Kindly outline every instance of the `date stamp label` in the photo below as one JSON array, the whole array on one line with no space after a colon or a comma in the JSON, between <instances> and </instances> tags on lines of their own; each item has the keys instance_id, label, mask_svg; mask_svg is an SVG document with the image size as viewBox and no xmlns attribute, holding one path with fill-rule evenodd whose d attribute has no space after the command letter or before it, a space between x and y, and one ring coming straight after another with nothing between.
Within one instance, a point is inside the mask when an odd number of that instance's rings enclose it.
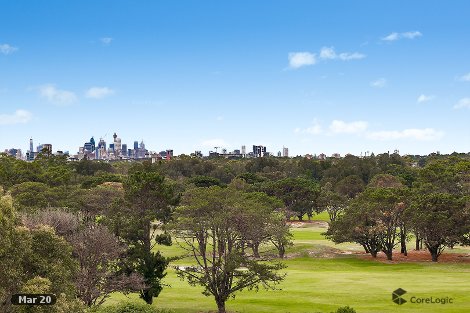
<instances>
[{"instance_id":1,"label":"date stamp label","mask_svg":"<svg viewBox=\"0 0 470 313\"><path fill-rule=\"evenodd\" d=\"M56 303L57 299L56 295L52 294L14 294L11 299L11 303L14 305L36 305L40 306L45 305L53 305Z\"/></svg>"}]
</instances>

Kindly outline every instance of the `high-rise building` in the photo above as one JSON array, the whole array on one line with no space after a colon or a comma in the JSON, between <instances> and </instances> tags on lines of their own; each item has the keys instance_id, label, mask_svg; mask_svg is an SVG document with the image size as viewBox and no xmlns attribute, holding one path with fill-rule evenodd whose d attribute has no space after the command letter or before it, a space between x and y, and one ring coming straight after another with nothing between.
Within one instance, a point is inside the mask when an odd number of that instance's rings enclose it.
<instances>
[{"instance_id":1,"label":"high-rise building","mask_svg":"<svg viewBox=\"0 0 470 313\"><path fill-rule=\"evenodd\" d=\"M283 147L282 157L283 156L284 157L288 157L289 156L288 149L287 147Z\"/></svg>"},{"instance_id":2,"label":"high-rise building","mask_svg":"<svg viewBox=\"0 0 470 313\"><path fill-rule=\"evenodd\" d=\"M93 152L96 148L96 144L94 138L95 137L91 137L90 142L92 146L92 150Z\"/></svg>"},{"instance_id":3,"label":"high-rise building","mask_svg":"<svg viewBox=\"0 0 470 313\"><path fill-rule=\"evenodd\" d=\"M134 149L136 152L139 148L139 144L138 141L134 141Z\"/></svg>"},{"instance_id":4,"label":"high-rise building","mask_svg":"<svg viewBox=\"0 0 470 313\"><path fill-rule=\"evenodd\" d=\"M242 145L241 149L241 153L243 156L246 155L246 146L244 145Z\"/></svg>"},{"instance_id":5,"label":"high-rise building","mask_svg":"<svg viewBox=\"0 0 470 313\"><path fill-rule=\"evenodd\" d=\"M84 145L84 150L88 152L93 152L94 150L93 144L90 142L86 142Z\"/></svg>"},{"instance_id":6,"label":"high-rise building","mask_svg":"<svg viewBox=\"0 0 470 313\"><path fill-rule=\"evenodd\" d=\"M98 144L98 149L104 148L102 149L106 150L106 142L102 139L104 138L100 138L100 140Z\"/></svg>"},{"instance_id":7,"label":"high-rise building","mask_svg":"<svg viewBox=\"0 0 470 313\"><path fill-rule=\"evenodd\" d=\"M30 148L28 152L27 150L26 157L27 161L33 161L35 158L35 154L33 146L33 140L34 139L30 138Z\"/></svg>"},{"instance_id":8,"label":"high-rise building","mask_svg":"<svg viewBox=\"0 0 470 313\"><path fill-rule=\"evenodd\" d=\"M122 144L122 155L124 156L128 156L128 153L127 144Z\"/></svg>"},{"instance_id":9,"label":"high-rise building","mask_svg":"<svg viewBox=\"0 0 470 313\"><path fill-rule=\"evenodd\" d=\"M254 157L262 157L266 155L266 148L265 146L257 145L253 145L253 151Z\"/></svg>"}]
</instances>

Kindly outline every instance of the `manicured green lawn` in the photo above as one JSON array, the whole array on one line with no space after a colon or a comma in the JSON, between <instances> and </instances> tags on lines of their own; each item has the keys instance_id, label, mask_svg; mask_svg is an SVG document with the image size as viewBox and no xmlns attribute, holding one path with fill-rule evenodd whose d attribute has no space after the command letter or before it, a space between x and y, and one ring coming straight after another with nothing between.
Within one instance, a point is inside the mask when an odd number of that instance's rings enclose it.
<instances>
[{"instance_id":1,"label":"manicured green lawn","mask_svg":"<svg viewBox=\"0 0 470 313\"><path fill-rule=\"evenodd\" d=\"M287 277L279 286L280 290L245 291L238 294L235 299L228 302L227 307L230 312L251 313L260 312L299 313L330 312L341 306L348 305L355 308L358 313L403 312L407 313L422 312L470 312L470 264L450 264L425 262L421 263L398 263L390 264L367 260L351 255L333 254L342 250L361 250L357 245L349 244L335 245L324 238L321 234L326 229L315 226L311 227L293 229L294 237L294 246L289 249L289 258L285 260ZM165 281L170 287L165 288L154 304L158 307L171 309L179 313L187 312L191 313L215 311L216 307L213 299L201 294L201 288L191 287L184 281L179 280L171 268ZM392 291L401 287L409 292L403 298L409 301L412 296L423 297L454 297L454 303L445 305L437 304L413 304L409 302L399 306L391 301ZM165 254L173 256L182 254L182 249L175 245L163 249ZM107 303L113 303L126 298L116 293ZM191 258L178 260L175 264L190 264ZM131 301L140 301L136 295L130 295Z\"/></svg>"}]
</instances>

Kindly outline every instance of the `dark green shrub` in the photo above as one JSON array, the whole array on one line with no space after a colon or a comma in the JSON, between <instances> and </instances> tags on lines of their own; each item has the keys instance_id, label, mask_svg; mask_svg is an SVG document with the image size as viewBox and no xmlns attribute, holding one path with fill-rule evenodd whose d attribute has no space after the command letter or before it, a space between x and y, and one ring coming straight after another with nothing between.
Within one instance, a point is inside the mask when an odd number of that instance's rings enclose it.
<instances>
[{"instance_id":1,"label":"dark green shrub","mask_svg":"<svg viewBox=\"0 0 470 313\"><path fill-rule=\"evenodd\" d=\"M142 303L119 303L121 304L111 306L101 307L91 311L93 313L173 313L170 310L158 309L150 305Z\"/></svg>"},{"instance_id":2,"label":"dark green shrub","mask_svg":"<svg viewBox=\"0 0 470 313\"><path fill-rule=\"evenodd\" d=\"M337 309L335 313L356 313L356 311L352 308L348 306L344 306L346 307L341 307Z\"/></svg>"}]
</instances>

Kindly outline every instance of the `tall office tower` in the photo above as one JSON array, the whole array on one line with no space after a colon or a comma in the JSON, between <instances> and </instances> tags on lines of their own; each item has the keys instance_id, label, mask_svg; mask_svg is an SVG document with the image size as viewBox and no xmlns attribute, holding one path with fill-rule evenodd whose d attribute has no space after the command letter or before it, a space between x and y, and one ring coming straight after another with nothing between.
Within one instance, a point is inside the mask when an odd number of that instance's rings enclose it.
<instances>
[{"instance_id":1,"label":"tall office tower","mask_svg":"<svg viewBox=\"0 0 470 313\"><path fill-rule=\"evenodd\" d=\"M122 144L122 148L121 152L122 150L122 155L124 156L128 156L128 153L127 144Z\"/></svg>"},{"instance_id":2,"label":"tall office tower","mask_svg":"<svg viewBox=\"0 0 470 313\"><path fill-rule=\"evenodd\" d=\"M173 150L172 149L168 149L167 151L166 149L167 157L168 159L173 158Z\"/></svg>"},{"instance_id":3,"label":"tall office tower","mask_svg":"<svg viewBox=\"0 0 470 313\"><path fill-rule=\"evenodd\" d=\"M242 145L241 149L241 153L244 157L246 154L246 146L244 145Z\"/></svg>"},{"instance_id":4,"label":"tall office tower","mask_svg":"<svg viewBox=\"0 0 470 313\"><path fill-rule=\"evenodd\" d=\"M253 151L254 157L261 157L265 156L266 152L266 148L265 146L257 145L253 145Z\"/></svg>"},{"instance_id":5,"label":"tall office tower","mask_svg":"<svg viewBox=\"0 0 470 313\"><path fill-rule=\"evenodd\" d=\"M106 149L106 143L103 138L100 138L100 140L98 144L98 149L104 148L105 151Z\"/></svg>"},{"instance_id":6,"label":"tall office tower","mask_svg":"<svg viewBox=\"0 0 470 313\"><path fill-rule=\"evenodd\" d=\"M106 142L102 139L104 138L100 138L96 151L96 159L101 159L105 158L106 154Z\"/></svg>"},{"instance_id":7,"label":"tall office tower","mask_svg":"<svg viewBox=\"0 0 470 313\"><path fill-rule=\"evenodd\" d=\"M277 156L280 157L281 157L281 151L278 151L278 152Z\"/></svg>"},{"instance_id":8,"label":"tall office tower","mask_svg":"<svg viewBox=\"0 0 470 313\"><path fill-rule=\"evenodd\" d=\"M143 141L144 140L142 140L139 145L138 154L137 152L138 158L145 158L145 156L147 152L145 145Z\"/></svg>"},{"instance_id":9,"label":"tall office tower","mask_svg":"<svg viewBox=\"0 0 470 313\"><path fill-rule=\"evenodd\" d=\"M283 156L284 157L288 157L289 156L288 152L288 148L287 147L283 147L282 157Z\"/></svg>"},{"instance_id":10,"label":"tall office tower","mask_svg":"<svg viewBox=\"0 0 470 313\"><path fill-rule=\"evenodd\" d=\"M34 139L30 138L30 150L28 151L33 152L34 151L33 146L33 140Z\"/></svg>"},{"instance_id":11,"label":"tall office tower","mask_svg":"<svg viewBox=\"0 0 470 313\"><path fill-rule=\"evenodd\" d=\"M134 145L133 156L135 158L139 158L139 145L138 141L134 141Z\"/></svg>"},{"instance_id":12,"label":"tall office tower","mask_svg":"<svg viewBox=\"0 0 470 313\"><path fill-rule=\"evenodd\" d=\"M116 138L115 141L114 145L116 154L119 155L121 154L122 149L121 138Z\"/></svg>"},{"instance_id":13,"label":"tall office tower","mask_svg":"<svg viewBox=\"0 0 470 313\"><path fill-rule=\"evenodd\" d=\"M90 141L92 149L93 152L96 148L96 144L94 138L95 137L91 137Z\"/></svg>"}]
</instances>

